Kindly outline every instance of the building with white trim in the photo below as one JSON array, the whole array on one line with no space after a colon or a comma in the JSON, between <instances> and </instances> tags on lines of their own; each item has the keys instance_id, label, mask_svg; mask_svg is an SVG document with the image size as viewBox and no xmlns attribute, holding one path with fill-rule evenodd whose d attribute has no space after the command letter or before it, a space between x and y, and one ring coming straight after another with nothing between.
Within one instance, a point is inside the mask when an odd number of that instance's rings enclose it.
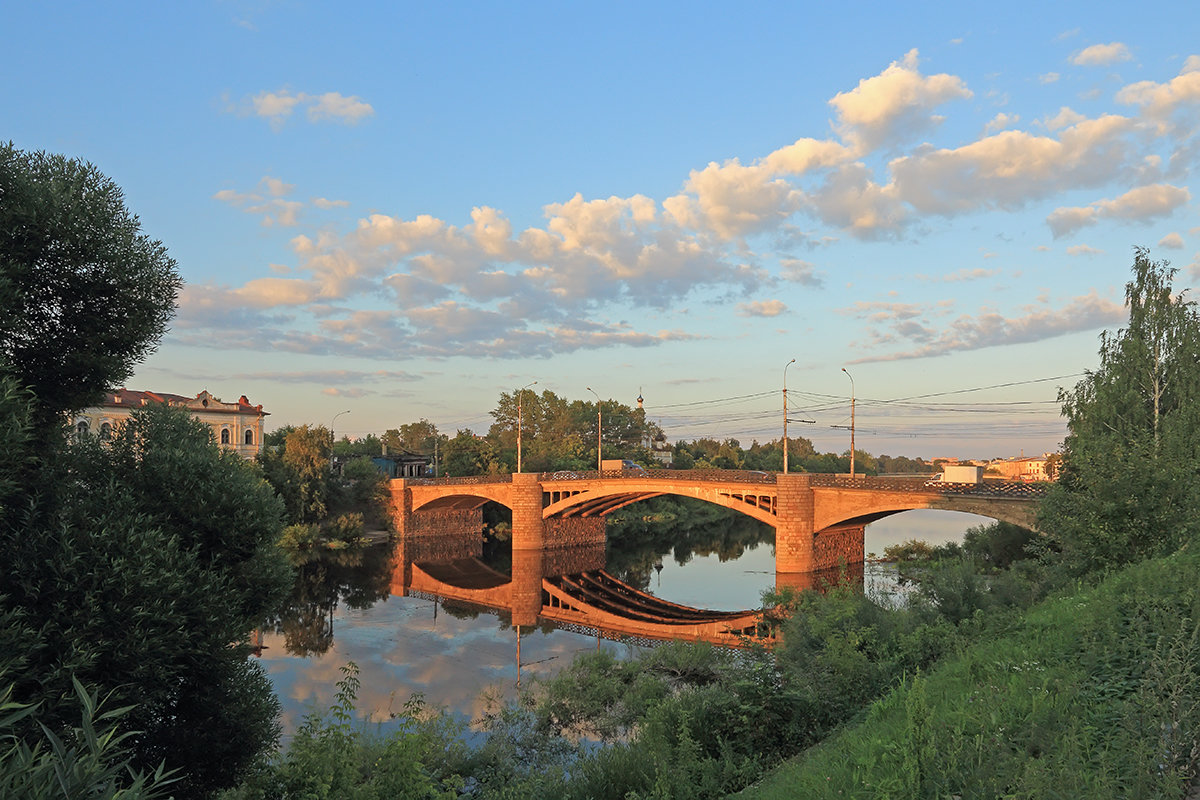
<instances>
[{"instance_id":1,"label":"building with white trim","mask_svg":"<svg viewBox=\"0 0 1200 800\"><path fill-rule=\"evenodd\" d=\"M137 408L157 403L186 408L198 419L212 429L214 439L224 448L233 450L247 459L253 459L262 449L264 421L267 414L261 404L252 406L244 394L235 403L225 403L205 390L193 398L167 393L122 389L105 394L99 404L88 408L73 417L71 421L72 428L77 435L94 435L104 439L109 438Z\"/></svg>"}]
</instances>

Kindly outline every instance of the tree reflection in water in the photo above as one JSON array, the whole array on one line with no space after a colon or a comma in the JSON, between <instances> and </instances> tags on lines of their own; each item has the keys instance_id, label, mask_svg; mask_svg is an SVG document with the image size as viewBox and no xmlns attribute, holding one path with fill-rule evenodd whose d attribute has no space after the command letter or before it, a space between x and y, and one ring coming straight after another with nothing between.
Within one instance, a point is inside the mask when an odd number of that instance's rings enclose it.
<instances>
[{"instance_id":1,"label":"tree reflection in water","mask_svg":"<svg viewBox=\"0 0 1200 800\"><path fill-rule=\"evenodd\" d=\"M335 612L341 602L351 609L366 609L390 595L390 548L386 545L337 550L308 551L291 554L296 570L296 579L290 596L277 617L265 627L283 636L287 653L299 656L326 654L333 642Z\"/></svg>"},{"instance_id":2,"label":"tree reflection in water","mask_svg":"<svg viewBox=\"0 0 1200 800\"><path fill-rule=\"evenodd\" d=\"M773 528L743 514L702 501L677 497L657 497L636 503L612 515L607 522L607 572L642 591L649 591L652 576L661 566L662 558L670 554L680 567L690 562L694 556L716 555L721 562L739 559L746 550L762 544L774 544L775 533Z\"/></svg>"}]
</instances>

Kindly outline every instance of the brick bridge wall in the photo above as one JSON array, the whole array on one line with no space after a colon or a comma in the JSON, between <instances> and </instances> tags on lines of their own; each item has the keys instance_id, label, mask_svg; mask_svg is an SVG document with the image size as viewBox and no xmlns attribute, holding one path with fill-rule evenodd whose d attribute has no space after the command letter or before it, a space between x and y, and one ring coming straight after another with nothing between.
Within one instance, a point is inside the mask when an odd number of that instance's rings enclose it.
<instances>
[{"instance_id":1,"label":"brick bridge wall","mask_svg":"<svg viewBox=\"0 0 1200 800\"><path fill-rule=\"evenodd\" d=\"M702 474L654 474L632 478L619 473L581 476L578 480L558 481L533 473L432 483L394 480L391 486L396 531L403 537L423 530L422 510L413 513L413 490L422 492L421 504L476 504L490 500L507 505L512 510L514 551L567 547L604 541L604 515L643 493L666 493L693 496L737 509L776 525L776 572L801 573L863 562L863 529L866 522L908 509L929 508L964 511L1004 519L1030 527L1035 521L1037 487L1002 484L928 487L921 479L900 480L860 478L805 473L767 476L709 471ZM550 496L552 504L548 512L545 497Z\"/></svg>"}]
</instances>

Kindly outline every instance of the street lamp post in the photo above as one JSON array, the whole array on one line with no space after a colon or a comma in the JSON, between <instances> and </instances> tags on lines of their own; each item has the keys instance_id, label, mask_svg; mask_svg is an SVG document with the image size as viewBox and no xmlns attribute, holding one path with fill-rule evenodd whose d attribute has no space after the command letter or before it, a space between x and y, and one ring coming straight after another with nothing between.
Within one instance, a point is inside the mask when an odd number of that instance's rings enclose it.
<instances>
[{"instance_id":1,"label":"street lamp post","mask_svg":"<svg viewBox=\"0 0 1200 800\"><path fill-rule=\"evenodd\" d=\"M847 375L850 380L852 389L850 406L851 412L850 426L851 438L850 469L850 477L854 479L855 471L855 395L854 380L851 374L843 367L842 370Z\"/></svg>"},{"instance_id":2,"label":"street lamp post","mask_svg":"<svg viewBox=\"0 0 1200 800\"><path fill-rule=\"evenodd\" d=\"M538 382L534 381L518 390L518 427L517 450L517 472L522 473L522 401L524 391Z\"/></svg>"},{"instance_id":3,"label":"street lamp post","mask_svg":"<svg viewBox=\"0 0 1200 800\"><path fill-rule=\"evenodd\" d=\"M599 395L590 387L586 387L588 391L592 393L597 399L598 420L597 425L597 471L602 473L602 416L601 401Z\"/></svg>"},{"instance_id":4,"label":"street lamp post","mask_svg":"<svg viewBox=\"0 0 1200 800\"><path fill-rule=\"evenodd\" d=\"M789 442L787 429L788 421L787 398L786 373L789 366L796 361L793 357L785 366L783 370L783 473L788 474L788 446Z\"/></svg>"},{"instance_id":5,"label":"street lamp post","mask_svg":"<svg viewBox=\"0 0 1200 800\"><path fill-rule=\"evenodd\" d=\"M336 413L331 421L330 431L331 437L331 467L333 463L333 448L336 442L334 431L337 418L344 414L350 413L350 409Z\"/></svg>"}]
</instances>

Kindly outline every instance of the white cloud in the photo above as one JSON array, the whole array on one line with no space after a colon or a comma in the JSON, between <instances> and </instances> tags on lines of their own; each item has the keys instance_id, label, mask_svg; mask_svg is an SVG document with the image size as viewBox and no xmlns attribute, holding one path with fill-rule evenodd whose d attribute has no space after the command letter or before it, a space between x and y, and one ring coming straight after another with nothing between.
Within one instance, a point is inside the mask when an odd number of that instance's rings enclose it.
<instances>
[{"instance_id":1,"label":"white cloud","mask_svg":"<svg viewBox=\"0 0 1200 800\"><path fill-rule=\"evenodd\" d=\"M335 92L327 92L317 96L304 96L308 103L307 115L310 121L334 120L346 124L355 124L364 118L374 115L374 110L372 106L356 96L347 97Z\"/></svg>"},{"instance_id":2,"label":"white cloud","mask_svg":"<svg viewBox=\"0 0 1200 800\"><path fill-rule=\"evenodd\" d=\"M1184 242L1180 234L1173 232L1166 235L1158 241L1158 246L1164 248L1180 250L1184 248Z\"/></svg>"},{"instance_id":3,"label":"white cloud","mask_svg":"<svg viewBox=\"0 0 1200 800\"><path fill-rule=\"evenodd\" d=\"M827 223L844 229L858 238L875 239L898 233L907 220L908 212L893 185L881 185L873 181L866 166L856 163L843 166L831 175L825 185L813 192L810 198L809 211Z\"/></svg>"},{"instance_id":4,"label":"white cloud","mask_svg":"<svg viewBox=\"0 0 1200 800\"><path fill-rule=\"evenodd\" d=\"M260 222L263 226L279 226L290 227L299 224L299 216L304 206L302 202L285 199L295 188L294 184L290 184L271 176L264 176L260 181L256 191L244 193L229 189L219 190L212 197L246 213L258 215L262 215Z\"/></svg>"},{"instance_id":5,"label":"white cloud","mask_svg":"<svg viewBox=\"0 0 1200 800\"><path fill-rule=\"evenodd\" d=\"M1132 55L1125 44L1117 42L1092 45L1073 54L1070 60L1074 65L1091 66L1101 66L1131 60Z\"/></svg>"},{"instance_id":6,"label":"white cloud","mask_svg":"<svg viewBox=\"0 0 1200 800\"><path fill-rule=\"evenodd\" d=\"M328 396L354 399L363 397L374 393L372 391L360 388L342 387L327 387L321 390L321 393Z\"/></svg>"},{"instance_id":7,"label":"white cloud","mask_svg":"<svg viewBox=\"0 0 1200 800\"><path fill-rule=\"evenodd\" d=\"M779 300L768 300L766 301L755 301L738 304L738 315L745 317L774 317L788 310L786 304Z\"/></svg>"},{"instance_id":8,"label":"white cloud","mask_svg":"<svg viewBox=\"0 0 1200 800\"><path fill-rule=\"evenodd\" d=\"M734 159L721 164L710 163L705 169L691 172L684 188L685 193L665 200L664 208L677 224L691 229L708 229L725 239L751 234L778 224L790 216L799 207L799 195L788 182L774 177L764 165L744 166Z\"/></svg>"},{"instance_id":9,"label":"white cloud","mask_svg":"<svg viewBox=\"0 0 1200 800\"><path fill-rule=\"evenodd\" d=\"M824 286L824 279L816 271L816 266L807 261L793 258L780 258L781 276L785 281L816 287Z\"/></svg>"},{"instance_id":10,"label":"white cloud","mask_svg":"<svg viewBox=\"0 0 1200 800\"><path fill-rule=\"evenodd\" d=\"M1038 81L1043 85L1055 83L1061 78L1060 74L1056 72L1048 72L1039 76Z\"/></svg>"},{"instance_id":11,"label":"white cloud","mask_svg":"<svg viewBox=\"0 0 1200 800\"><path fill-rule=\"evenodd\" d=\"M345 96L334 91L316 95L301 92L293 93L287 88L272 92L264 90L243 102L241 113L246 113L268 120L274 130L278 131L298 107L306 107L309 121L317 122L330 120L352 125L374 114L373 106L356 96Z\"/></svg>"},{"instance_id":12,"label":"white cloud","mask_svg":"<svg viewBox=\"0 0 1200 800\"><path fill-rule=\"evenodd\" d=\"M1181 72L1176 77L1165 83L1142 81L1131 84L1121 89L1116 96L1117 101L1124 104L1140 106L1148 117L1159 119L1165 119L1181 106L1191 104L1200 104L1200 56L1189 56Z\"/></svg>"},{"instance_id":13,"label":"white cloud","mask_svg":"<svg viewBox=\"0 0 1200 800\"><path fill-rule=\"evenodd\" d=\"M1187 189L1165 184L1137 187L1114 199L1099 200L1084 207L1066 207L1057 209L1048 216L1046 221L1056 239L1073 233L1083 227L1094 224L1102 219L1116 219L1134 221L1146 221L1167 216L1190 201L1190 193Z\"/></svg>"},{"instance_id":14,"label":"white cloud","mask_svg":"<svg viewBox=\"0 0 1200 800\"><path fill-rule=\"evenodd\" d=\"M1001 112L995 115L985 126L985 133L991 133L998 130L1002 130L1016 125L1021 120L1019 115Z\"/></svg>"},{"instance_id":15,"label":"white cloud","mask_svg":"<svg viewBox=\"0 0 1200 800\"><path fill-rule=\"evenodd\" d=\"M1027 307L1021 316L1006 317L994 311L985 310L959 316L944 327L935 326L919 313L896 316L878 315L867 318L884 324L884 330L876 332L869 344L873 348L888 347L909 342L918 346L910 349L873 354L850 362L863 363L933 357L961 351L971 351L991 347L1035 342L1060 336L1119 324L1127 318L1124 306L1102 298L1093 291L1087 295L1075 298L1058 309L1036 306Z\"/></svg>"},{"instance_id":16,"label":"white cloud","mask_svg":"<svg viewBox=\"0 0 1200 800\"><path fill-rule=\"evenodd\" d=\"M860 81L855 89L837 94L830 102L838 117L835 126L841 136L861 154L895 144L931 129L941 122L941 118L931 113L934 108L953 99L966 99L974 96L960 78L947 74L924 76L918 70L918 50L912 49L901 60L894 62L879 75Z\"/></svg>"},{"instance_id":17,"label":"white cloud","mask_svg":"<svg viewBox=\"0 0 1200 800\"><path fill-rule=\"evenodd\" d=\"M949 283L955 283L986 279L997 276L1001 273L1001 269L967 268L962 268L956 272L943 275L939 277L933 277L919 274L914 276L916 280ZM991 256L984 254L985 259Z\"/></svg>"},{"instance_id":18,"label":"white cloud","mask_svg":"<svg viewBox=\"0 0 1200 800\"><path fill-rule=\"evenodd\" d=\"M927 149L891 161L895 195L920 211L948 215L987 208L1018 209L1028 201L1069 189L1099 185L1120 175L1134 158L1134 149L1128 137L1136 129L1133 121L1115 114L1079 121L1062 130L1058 139L1017 131L1004 131L954 149Z\"/></svg>"},{"instance_id":19,"label":"white cloud","mask_svg":"<svg viewBox=\"0 0 1200 800\"><path fill-rule=\"evenodd\" d=\"M321 197L314 197L310 201L314 207L322 209L329 209L337 207L347 207L350 205L349 201L341 200L331 200Z\"/></svg>"},{"instance_id":20,"label":"white cloud","mask_svg":"<svg viewBox=\"0 0 1200 800\"><path fill-rule=\"evenodd\" d=\"M1083 244L1066 247L1066 254L1073 256L1079 256L1102 255L1105 251Z\"/></svg>"}]
</instances>

